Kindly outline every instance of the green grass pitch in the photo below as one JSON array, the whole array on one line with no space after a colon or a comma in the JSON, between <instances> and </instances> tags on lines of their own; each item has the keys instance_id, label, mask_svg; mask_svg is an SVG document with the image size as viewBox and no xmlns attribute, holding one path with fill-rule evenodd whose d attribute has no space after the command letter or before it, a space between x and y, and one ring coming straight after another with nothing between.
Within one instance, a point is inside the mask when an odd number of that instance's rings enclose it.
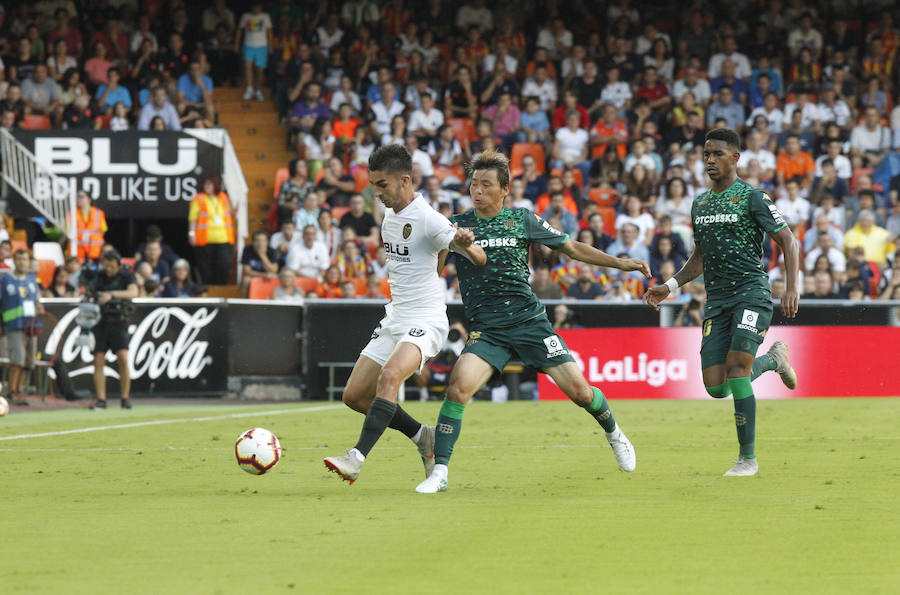
<instances>
[{"instance_id":1,"label":"green grass pitch","mask_svg":"<svg viewBox=\"0 0 900 595\"><path fill-rule=\"evenodd\" d=\"M389 430L371 454L358 481L351 487L323 469L322 456L341 453L356 441L363 417L337 405L240 405L141 407L129 412L62 411L14 414L0 420L0 437L128 423L280 410L285 412L231 419L213 419L0 441L0 591L4 593L427 593L896 593L900 585L900 461L897 399L813 399L759 402L757 449L761 471L756 478L722 478L737 451L730 401L613 401L617 419L637 448L637 472L620 472L597 424L571 403L476 403L468 407L451 469L449 492L422 496L412 490L424 475L416 451L404 436ZM276 432L285 450L283 461L268 475L255 478L238 469L232 444L241 431L258 425ZM420 419L433 423L440 405L411 403L406 408Z\"/></svg>"}]
</instances>

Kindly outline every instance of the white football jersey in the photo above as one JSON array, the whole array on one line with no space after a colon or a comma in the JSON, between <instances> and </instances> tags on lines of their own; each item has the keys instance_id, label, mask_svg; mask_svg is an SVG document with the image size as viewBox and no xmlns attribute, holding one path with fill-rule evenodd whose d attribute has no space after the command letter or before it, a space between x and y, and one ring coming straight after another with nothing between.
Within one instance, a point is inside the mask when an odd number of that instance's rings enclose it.
<instances>
[{"instance_id":1,"label":"white football jersey","mask_svg":"<svg viewBox=\"0 0 900 595\"><path fill-rule=\"evenodd\" d=\"M391 209L386 209L381 228L382 238L387 255L387 267L391 293L391 301L387 307L388 316L397 319L416 320L434 318L446 318L445 290L446 284L436 271L439 251L447 249L456 232L454 227L447 218L435 211L425 200L422 195L417 193L413 201L397 214Z\"/></svg>"}]
</instances>

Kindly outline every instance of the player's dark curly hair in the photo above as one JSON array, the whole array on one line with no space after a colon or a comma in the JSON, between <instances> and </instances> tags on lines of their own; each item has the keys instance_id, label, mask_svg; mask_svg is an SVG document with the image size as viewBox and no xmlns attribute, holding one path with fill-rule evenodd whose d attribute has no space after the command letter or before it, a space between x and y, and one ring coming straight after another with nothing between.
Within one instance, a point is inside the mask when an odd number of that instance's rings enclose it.
<instances>
[{"instance_id":1,"label":"player's dark curly hair","mask_svg":"<svg viewBox=\"0 0 900 595\"><path fill-rule=\"evenodd\" d=\"M368 160L368 167L370 171L381 171L394 174L399 174L412 175L412 159L408 151L404 146L395 144L388 144L377 148L370 156Z\"/></svg>"},{"instance_id":2,"label":"player's dark curly hair","mask_svg":"<svg viewBox=\"0 0 900 595\"><path fill-rule=\"evenodd\" d=\"M724 141L732 148L736 151L740 151L740 139L737 133L732 130L725 128L714 128L707 133L705 137L705 141L716 140Z\"/></svg>"},{"instance_id":3,"label":"player's dark curly hair","mask_svg":"<svg viewBox=\"0 0 900 595\"><path fill-rule=\"evenodd\" d=\"M466 170L467 176L472 176L476 170L481 170L494 169L496 173L499 184L501 188L508 188L510 181L510 177L509 160L505 155L497 151L491 150L475 154L467 166Z\"/></svg>"}]
</instances>

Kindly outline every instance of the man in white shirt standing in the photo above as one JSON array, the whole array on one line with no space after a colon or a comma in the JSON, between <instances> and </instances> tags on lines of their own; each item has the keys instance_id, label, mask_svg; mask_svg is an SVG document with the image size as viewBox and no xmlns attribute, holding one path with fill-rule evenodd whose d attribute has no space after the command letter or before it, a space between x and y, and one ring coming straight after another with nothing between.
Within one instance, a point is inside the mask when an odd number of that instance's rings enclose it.
<instances>
[{"instance_id":1,"label":"man in white shirt standing","mask_svg":"<svg viewBox=\"0 0 900 595\"><path fill-rule=\"evenodd\" d=\"M373 118L372 126L378 138L391 132L391 122L396 115L401 115L405 110L405 105L396 99L396 89L393 82L387 81L381 84L381 100L374 102L370 108Z\"/></svg>"},{"instance_id":2,"label":"man in white shirt standing","mask_svg":"<svg viewBox=\"0 0 900 595\"><path fill-rule=\"evenodd\" d=\"M746 178L748 174L747 170L751 161L756 160L760 167L759 176L760 180L771 180L774 176L776 164L776 159L774 154L766 149L762 145L762 138L758 132L752 130L747 137L747 148L741 152L737 165L738 173L739 176Z\"/></svg>"},{"instance_id":3,"label":"man in white shirt standing","mask_svg":"<svg viewBox=\"0 0 900 595\"><path fill-rule=\"evenodd\" d=\"M800 191L801 187L796 178L792 178L786 181L785 186L787 197L781 198L776 201L775 205L785 220L790 225L798 225L809 220L810 214L810 202L800 196Z\"/></svg>"},{"instance_id":4,"label":"man in white shirt standing","mask_svg":"<svg viewBox=\"0 0 900 595\"><path fill-rule=\"evenodd\" d=\"M724 51L713 55L710 59L708 71L708 77L711 79L722 75L722 65L726 59L735 63L735 77L748 80L752 73L751 65L746 55L737 51L738 45L734 36L727 36L724 41Z\"/></svg>"},{"instance_id":5,"label":"man in white shirt standing","mask_svg":"<svg viewBox=\"0 0 900 595\"><path fill-rule=\"evenodd\" d=\"M835 243L833 237L827 233L818 235L815 248L809 251L804 262L804 269L808 272L813 271L816 261L819 256L824 254L828 259L832 267L832 271L836 276L842 277L846 270L846 257L841 251L835 247Z\"/></svg>"},{"instance_id":6,"label":"man in white shirt standing","mask_svg":"<svg viewBox=\"0 0 900 595\"><path fill-rule=\"evenodd\" d=\"M769 92L764 96L763 105L753 109L745 123L747 126L752 127L757 116L761 115L765 117L768 124L766 128L767 132L778 134L782 132L789 120L785 118L784 112L778 106L778 96L773 92Z\"/></svg>"},{"instance_id":7,"label":"man in white shirt standing","mask_svg":"<svg viewBox=\"0 0 900 595\"><path fill-rule=\"evenodd\" d=\"M852 178L853 170L852 165L848 157L841 153L842 144L840 140L836 139L831 139L826 146L826 154L820 156L816 159L814 177L823 177L822 163L827 159L831 160L835 168L837 177L841 178L848 181Z\"/></svg>"},{"instance_id":8,"label":"man in white shirt standing","mask_svg":"<svg viewBox=\"0 0 900 595\"><path fill-rule=\"evenodd\" d=\"M687 92L691 92L698 104L705 107L709 102L712 96L711 89L708 81L700 77L697 69L693 66L688 66L685 71L684 77L675 81L672 95L675 101L680 101L681 97Z\"/></svg>"},{"instance_id":9,"label":"man in white shirt standing","mask_svg":"<svg viewBox=\"0 0 900 595\"><path fill-rule=\"evenodd\" d=\"M356 480L366 457L388 427L398 430L412 440L419 450L428 477L434 466L434 427L424 426L406 413L398 404L398 393L406 379L421 369L427 359L437 354L445 342L449 329L446 313L445 284L438 274L450 249L480 265L486 262L485 250L473 243L475 236L470 230L457 228L428 205L421 194L416 194L412 185L412 158L403 146L384 145L373 152L369 159L369 177L376 197L387 207L381 227L387 258L392 298L385 308L387 313L374 331L370 342L362 351L345 388L343 400L347 406L366 415L359 440L345 455L324 458L325 466L351 484Z\"/></svg>"},{"instance_id":10,"label":"man in white shirt standing","mask_svg":"<svg viewBox=\"0 0 900 595\"><path fill-rule=\"evenodd\" d=\"M318 240L315 226L307 224L302 233L302 241L292 243L287 254L285 266L295 271L302 277L319 278L328 267L330 263L328 251L325 245Z\"/></svg>"},{"instance_id":11,"label":"man in white shirt standing","mask_svg":"<svg viewBox=\"0 0 900 595\"><path fill-rule=\"evenodd\" d=\"M547 76L547 71L545 66L537 66L533 77L527 79L522 88L522 97L535 96L539 98L541 110L550 111L555 108L557 100L557 90L555 82Z\"/></svg>"},{"instance_id":12,"label":"man in white shirt standing","mask_svg":"<svg viewBox=\"0 0 900 595\"><path fill-rule=\"evenodd\" d=\"M889 152L891 141L891 131L880 124L879 119L880 115L877 108L870 106L865 109L864 123L854 128L850 136L851 156L855 167L868 167L873 168L879 164Z\"/></svg>"},{"instance_id":13,"label":"man in white shirt standing","mask_svg":"<svg viewBox=\"0 0 900 595\"><path fill-rule=\"evenodd\" d=\"M407 150L410 154L414 165L419 165L423 177L429 177L434 175L434 165L432 159L428 153L418 148L418 140L413 134L408 134L405 140L405 145Z\"/></svg>"},{"instance_id":14,"label":"man in white shirt standing","mask_svg":"<svg viewBox=\"0 0 900 595\"><path fill-rule=\"evenodd\" d=\"M444 116L442 112L434 107L434 100L432 96L426 93L422 95L420 100L422 105L421 109L416 110L411 114L408 125L409 132L416 136L420 144L426 144L432 140L436 135L438 130L444 122Z\"/></svg>"}]
</instances>

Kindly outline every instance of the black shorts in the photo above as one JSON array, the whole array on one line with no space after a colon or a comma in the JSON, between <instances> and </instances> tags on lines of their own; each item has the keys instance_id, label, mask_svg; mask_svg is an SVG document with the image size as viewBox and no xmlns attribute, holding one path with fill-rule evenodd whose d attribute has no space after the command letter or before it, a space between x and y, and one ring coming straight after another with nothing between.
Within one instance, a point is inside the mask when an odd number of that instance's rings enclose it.
<instances>
[{"instance_id":1,"label":"black shorts","mask_svg":"<svg viewBox=\"0 0 900 595\"><path fill-rule=\"evenodd\" d=\"M95 341L94 353L105 353L108 351L116 352L122 350L127 350L130 338L128 331L128 323L124 322L101 322L92 329Z\"/></svg>"}]
</instances>

